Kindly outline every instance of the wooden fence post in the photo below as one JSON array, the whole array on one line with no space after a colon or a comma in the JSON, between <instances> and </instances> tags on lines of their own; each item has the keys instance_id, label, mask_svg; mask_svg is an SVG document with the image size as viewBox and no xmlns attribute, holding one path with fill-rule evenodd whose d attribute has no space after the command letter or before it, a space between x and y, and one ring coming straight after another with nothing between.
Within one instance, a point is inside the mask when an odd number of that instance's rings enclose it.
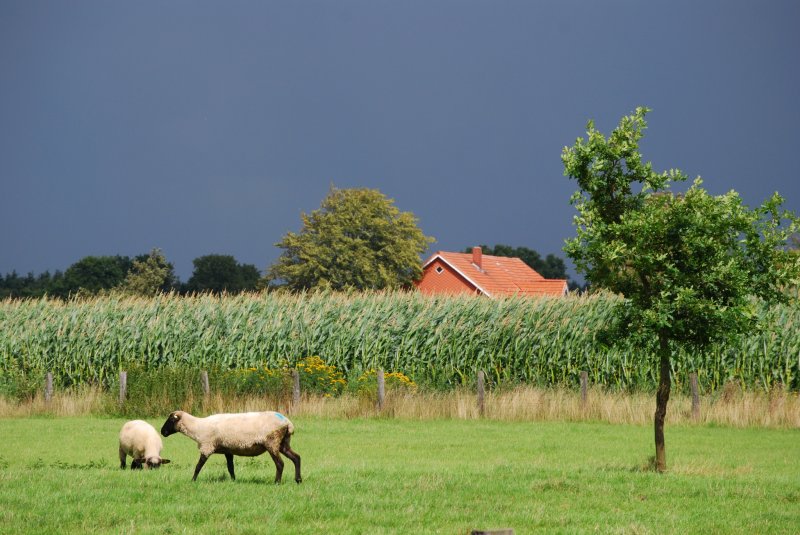
<instances>
[{"instance_id":1,"label":"wooden fence post","mask_svg":"<svg viewBox=\"0 0 800 535\"><path fill-rule=\"evenodd\" d=\"M46 374L45 393L45 402L49 403L51 401L53 392L53 375L51 371Z\"/></svg>"},{"instance_id":2,"label":"wooden fence post","mask_svg":"<svg viewBox=\"0 0 800 535\"><path fill-rule=\"evenodd\" d=\"M299 407L300 401L300 381L299 372L295 367L292 371L293 388L292 401L292 408L294 412Z\"/></svg>"},{"instance_id":3,"label":"wooden fence post","mask_svg":"<svg viewBox=\"0 0 800 535\"><path fill-rule=\"evenodd\" d=\"M126 397L127 387L127 371L119 371L119 381L120 385L119 396L119 404L123 405Z\"/></svg>"},{"instance_id":4,"label":"wooden fence post","mask_svg":"<svg viewBox=\"0 0 800 535\"><path fill-rule=\"evenodd\" d=\"M483 370L479 370L477 377L477 403L480 417L483 417L485 413L485 374Z\"/></svg>"},{"instance_id":5,"label":"wooden fence post","mask_svg":"<svg viewBox=\"0 0 800 535\"><path fill-rule=\"evenodd\" d=\"M588 372L584 371L580 372L581 395L581 399L582 407L585 409L587 405L588 391Z\"/></svg>"},{"instance_id":6,"label":"wooden fence post","mask_svg":"<svg viewBox=\"0 0 800 535\"><path fill-rule=\"evenodd\" d=\"M700 403L699 396L698 379L696 373L690 373L689 377L691 386L692 396L692 417L695 421L700 419Z\"/></svg>"},{"instance_id":7,"label":"wooden fence post","mask_svg":"<svg viewBox=\"0 0 800 535\"><path fill-rule=\"evenodd\" d=\"M210 387L208 373L205 369L201 373L201 381L204 398L208 398L210 394Z\"/></svg>"},{"instance_id":8,"label":"wooden fence post","mask_svg":"<svg viewBox=\"0 0 800 535\"><path fill-rule=\"evenodd\" d=\"M385 396L385 384L384 369L377 369L377 406L379 411L383 409Z\"/></svg>"}]
</instances>

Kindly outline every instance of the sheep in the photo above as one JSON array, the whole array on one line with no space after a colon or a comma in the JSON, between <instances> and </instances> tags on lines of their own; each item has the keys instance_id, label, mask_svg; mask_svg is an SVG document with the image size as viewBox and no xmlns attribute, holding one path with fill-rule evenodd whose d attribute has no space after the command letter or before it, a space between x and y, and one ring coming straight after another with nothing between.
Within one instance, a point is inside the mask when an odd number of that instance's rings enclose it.
<instances>
[{"instance_id":1,"label":"sheep","mask_svg":"<svg viewBox=\"0 0 800 535\"><path fill-rule=\"evenodd\" d=\"M281 483L284 463L280 456L281 453L291 460L295 467L295 481L301 484L301 457L290 448L290 438L294 431L294 427L290 420L278 412L256 412L212 415L204 418L199 418L183 411L173 411L162 426L161 433L165 438L178 431L197 442L200 455L192 481L196 481L198 475L209 456L215 453L221 453L226 456L227 468L232 480L235 480L233 456L257 456L267 451L271 456L276 468L275 484Z\"/></svg>"},{"instance_id":2,"label":"sheep","mask_svg":"<svg viewBox=\"0 0 800 535\"><path fill-rule=\"evenodd\" d=\"M170 463L170 459L161 459L160 454L163 447L161 438L154 427L142 420L135 420L124 423L119 435L119 446L120 468L125 470L127 456L130 455L133 459L131 466L131 470L143 468L143 464L149 469L159 468L161 465Z\"/></svg>"}]
</instances>

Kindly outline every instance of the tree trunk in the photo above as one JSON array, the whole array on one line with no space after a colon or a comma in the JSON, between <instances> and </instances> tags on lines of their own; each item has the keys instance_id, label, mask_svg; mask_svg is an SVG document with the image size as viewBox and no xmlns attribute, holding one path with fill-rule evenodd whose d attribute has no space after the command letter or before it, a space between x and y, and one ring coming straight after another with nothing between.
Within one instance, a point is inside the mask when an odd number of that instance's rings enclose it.
<instances>
[{"instance_id":1,"label":"tree trunk","mask_svg":"<svg viewBox=\"0 0 800 535\"><path fill-rule=\"evenodd\" d=\"M656 471L661 472L666 472L666 458L664 432L664 425L671 388L670 367L670 354L669 341L667 337L663 335L659 335L660 374L657 395L657 401L654 419L655 442L656 452Z\"/></svg>"}]
</instances>

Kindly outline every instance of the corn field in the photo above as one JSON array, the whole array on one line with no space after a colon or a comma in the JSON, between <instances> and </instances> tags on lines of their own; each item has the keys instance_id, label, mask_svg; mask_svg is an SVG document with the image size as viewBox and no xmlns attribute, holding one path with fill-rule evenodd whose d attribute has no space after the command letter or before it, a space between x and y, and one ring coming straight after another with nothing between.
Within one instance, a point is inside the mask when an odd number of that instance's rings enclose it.
<instances>
[{"instance_id":1,"label":"corn field","mask_svg":"<svg viewBox=\"0 0 800 535\"><path fill-rule=\"evenodd\" d=\"M62 302L54 299L0 301L0 387L22 381L40 381L47 371L53 371L57 386L113 385L120 370L173 368L222 369L293 366L302 358L316 354L352 379L373 368L402 372L424 387L444 389L472 383L477 370L483 369L491 384L578 385L580 371L587 370L591 383L617 390L653 390L657 382L655 356L636 346L605 348L597 341L597 334L610 320L615 298L608 296L493 300L470 297L429 297L412 293L342 294L321 293L298 295L271 293L230 296L160 296L149 299L108 297ZM673 360L675 386L686 390L689 372L697 372L703 392L712 392L731 380L751 389L768 390L779 384L800 391L800 309L796 306L782 306L762 311L767 328L734 346L716 346L701 354L677 354Z\"/></svg>"}]
</instances>

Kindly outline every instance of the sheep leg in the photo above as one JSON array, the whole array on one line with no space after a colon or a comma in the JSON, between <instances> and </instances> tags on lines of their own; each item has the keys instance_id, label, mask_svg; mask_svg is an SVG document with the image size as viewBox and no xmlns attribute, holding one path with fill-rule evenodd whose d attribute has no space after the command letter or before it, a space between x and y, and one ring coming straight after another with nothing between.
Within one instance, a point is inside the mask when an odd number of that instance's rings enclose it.
<instances>
[{"instance_id":1,"label":"sheep leg","mask_svg":"<svg viewBox=\"0 0 800 535\"><path fill-rule=\"evenodd\" d=\"M234 464L233 454L227 453L225 455L226 458L228 471L233 481L234 479L235 481Z\"/></svg>"},{"instance_id":2,"label":"sheep leg","mask_svg":"<svg viewBox=\"0 0 800 535\"><path fill-rule=\"evenodd\" d=\"M288 434L281 444L281 452L288 458L292 461L295 467L295 480L298 484L302 482L301 473L301 460L300 456L296 452L291 449L289 444L290 442L289 436Z\"/></svg>"},{"instance_id":3,"label":"sheep leg","mask_svg":"<svg viewBox=\"0 0 800 535\"><path fill-rule=\"evenodd\" d=\"M119 448L120 468L124 470L126 467L126 461L127 455L125 451L124 451L122 447Z\"/></svg>"},{"instance_id":4,"label":"sheep leg","mask_svg":"<svg viewBox=\"0 0 800 535\"><path fill-rule=\"evenodd\" d=\"M276 469L275 483L280 484L282 480L282 474L284 465L283 461L280 457L280 454L269 450L271 456L275 465Z\"/></svg>"},{"instance_id":5,"label":"sheep leg","mask_svg":"<svg viewBox=\"0 0 800 535\"><path fill-rule=\"evenodd\" d=\"M196 481L198 475L208 458L208 456L201 453L200 457L195 469L194 474L192 481Z\"/></svg>"}]
</instances>

